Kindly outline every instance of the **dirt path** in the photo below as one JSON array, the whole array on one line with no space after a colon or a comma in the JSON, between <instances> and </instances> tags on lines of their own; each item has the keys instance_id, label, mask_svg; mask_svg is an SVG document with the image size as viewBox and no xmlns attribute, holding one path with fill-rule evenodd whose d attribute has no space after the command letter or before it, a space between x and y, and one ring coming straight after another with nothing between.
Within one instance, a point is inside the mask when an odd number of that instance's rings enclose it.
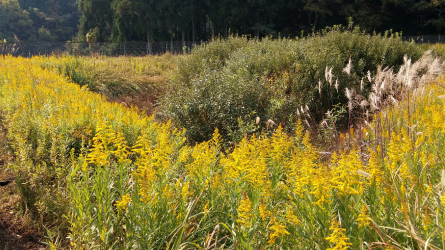
<instances>
[{"instance_id":1,"label":"dirt path","mask_svg":"<svg viewBox=\"0 0 445 250\"><path fill-rule=\"evenodd\" d=\"M9 159L6 149L6 144L5 131L1 124L1 118L0 120L0 181L10 181L8 185L0 186L0 250L20 250L24 249L47 250L46 246L42 243L45 240L42 233L25 212L24 214L20 211L19 206L20 197L17 191L15 181L15 176L12 170L5 168Z\"/></svg>"}]
</instances>

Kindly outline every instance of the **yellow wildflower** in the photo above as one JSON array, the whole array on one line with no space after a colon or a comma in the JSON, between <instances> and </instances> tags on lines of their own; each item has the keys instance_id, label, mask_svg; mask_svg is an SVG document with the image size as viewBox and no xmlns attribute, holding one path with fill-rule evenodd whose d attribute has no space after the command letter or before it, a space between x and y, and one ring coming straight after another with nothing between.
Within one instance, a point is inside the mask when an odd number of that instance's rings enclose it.
<instances>
[{"instance_id":1,"label":"yellow wildflower","mask_svg":"<svg viewBox=\"0 0 445 250\"><path fill-rule=\"evenodd\" d=\"M381 150L380 146L377 146L377 148L375 151L371 149L370 150L370 157L368 167L370 173L372 178L369 182L375 181L377 186L380 186L383 180L382 164L380 158Z\"/></svg>"},{"instance_id":2,"label":"yellow wildflower","mask_svg":"<svg viewBox=\"0 0 445 250\"><path fill-rule=\"evenodd\" d=\"M262 198L261 197L260 202L259 208L260 218L264 221L270 214L270 213L267 209L266 205L264 203Z\"/></svg>"},{"instance_id":3,"label":"yellow wildflower","mask_svg":"<svg viewBox=\"0 0 445 250\"><path fill-rule=\"evenodd\" d=\"M275 217L272 217L269 229L271 233L270 234L270 238L268 242L268 244L272 245L274 244L276 239L279 238L281 238L286 235L289 235L289 233L286 229L286 226L279 223Z\"/></svg>"},{"instance_id":4,"label":"yellow wildflower","mask_svg":"<svg viewBox=\"0 0 445 250\"><path fill-rule=\"evenodd\" d=\"M423 228L425 231L428 230L429 226L432 224L432 220L430 214L429 208L426 205L424 208L424 216L422 221L423 227Z\"/></svg>"},{"instance_id":5,"label":"yellow wildflower","mask_svg":"<svg viewBox=\"0 0 445 250\"><path fill-rule=\"evenodd\" d=\"M205 216L206 215L209 213L209 202L207 202L203 208L203 212Z\"/></svg>"},{"instance_id":6,"label":"yellow wildflower","mask_svg":"<svg viewBox=\"0 0 445 250\"><path fill-rule=\"evenodd\" d=\"M346 230L347 229L341 228L339 221L337 221L334 217L334 219L330 227L330 229L332 232L329 237L326 237L326 241L327 240L335 247L331 248L326 249L328 250L341 250L348 249L348 246L353 244L346 241L350 239L345 235Z\"/></svg>"},{"instance_id":7,"label":"yellow wildflower","mask_svg":"<svg viewBox=\"0 0 445 250\"><path fill-rule=\"evenodd\" d=\"M238 218L237 222L240 223L242 228L248 229L250 226L250 218L252 217L251 208L252 210L252 205L250 200L248 197L246 192L244 190L243 193L243 197L237 210L238 212Z\"/></svg>"},{"instance_id":8,"label":"yellow wildflower","mask_svg":"<svg viewBox=\"0 0 445 250\"><path fill-rule=\"evenodd\" d=\"M354 147L347 155L345 151L340 157L337 167L333 169L333 177L331 181L333 183L333 187L338 190L339 194L344 196L352 194L360 194L363 190L363 181L359 179L364 179L356 172L365 168L362 164L357 152Z\"/></svg>"},{"instance_id":9,"label":"yellow wildflower","mask_svg":"<svg viewBox=\"0 0 445 250\"><path fill-rule=\"evenodd\" d=\"M286 213L285 216L286 220L287 220L291 223L295 225L301 225L301 223L299 219L297 217L293 212L292 207L289 205L287 205Z\"/></svg>"},{"instance_id":10,"label":"yellow wildflower","mask_svg":"<svg viewBox=\"0 0 445 250\"><path fill-rule=\"evenodd\" d=\"M295 132L295 138L299 141L303 139L303 136L304 128L300 119L298 119L295 124L294 128Z\"/></svg>"},{"instance_id":11,"label":"yellow wildflower","mask_svg":"<svg viewBox=\"0 0 445 250\"><path fill-rule=\"evenodd\" d=\"M371 219L368 214L368 211L366 205L363 205L363 206L357 220L359 223L359 228L362 227L364 228L365 227L369 226Z\"/></svg>"},{"instance_id":12,"label":"yellow wildflower","mask_svg":"<svg viewBox=\"0 0 445 250\"><path fill-rule=\"evenodd\" d=\"M116 207L121 210L126 210L127 206L131 200L130 195L131 194L127 194L123 196L122 195L122 200L115 203Z\"/></svg>"},{"instance_id":13,"label":"yellow wildflower","mask_svg":"<svg viewBox=\"0 0 445 250\"><path fill-rule=\"evenodd\" d=\"M189 182L185 182L182 187L181 191L181 195L183 200L183 202L185 202L189 194Z\"/></svg>"},{"instance_id":14,"label":"yellow wildflower","mask_svg":"<svg viewBox=\"0 0 445 250\"><path fill-rule=\"evenodd\" d=\"M444 208L445 206L445 191L442 195L440 201L441 199L441 203Z\"/></svg>"}]
</instances>

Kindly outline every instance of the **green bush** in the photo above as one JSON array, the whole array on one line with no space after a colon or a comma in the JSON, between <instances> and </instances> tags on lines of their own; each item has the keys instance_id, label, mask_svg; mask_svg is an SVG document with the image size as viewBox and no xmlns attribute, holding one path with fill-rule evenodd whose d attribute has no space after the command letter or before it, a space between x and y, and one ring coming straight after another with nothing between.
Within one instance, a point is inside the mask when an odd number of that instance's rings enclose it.
<instances>
[{"instance_id":1,"label":"green bush","mask_svg":"<svg viewBox=\"0 0 445 250\"><path fill-rule=\"evenodd\" d=\"M248 40L243 37L231 37L226 40L216 40L193 50L191 55L183 57L179 63L177 75L173 78L170 90L163 100L165 114L177 124L187 129L187 137L191 143L210 139L214 129L218 128L226 141L239 138L237 131L244 130L243 126L252 124L257 116L261 118L257 128L250 132L266 127L266 120L271 119L276 123L290 129L298 117L296 110L308 106L314 122L321 122L325 113L336 105L346 105L345 87L352 87L359 90L361 79L365 79L363 89L359 92L366 97L372 85L365 78L368 71L375 75L378 65L398 68L403 63L404 54L415 60L421 56L423 50L412 43L403 42L398 34L390 33L369 35L357 28L346 30L339 26L299 39L276 39ZM333 80L330 85L325 78L326 67L332 68ZM351 59L352 67L348 75L343 70ZM336 79L339 87L334 87Z\"/></svg>"},{"instance_id":2,"label":"green bush","mask_svg":"<svg viewBox=\"0 0 445 250\"><path fill-rule=\"evenodd\" d=\"M254 79L241 78L239 74L230 74L227 68L221 71L206 69L200 77L192 80L189 87L178 88L175 94L175 98L170 99L170 110L175 110L169 114L181 126L187 128L187 135L191 142L199 142L209 140L215 128L218 128L225 137L225 139L231 141L231 137L235 136L232 131L238 131L238 117L243 121L249 120L253 120L255 115L265 118L267 111L270 95L267 86L262 85Z\"/></svg>"},{"instance_id":3,"label":"green bush","mask_svg":"<svg viewBox=\"0 0 445 250\"><path fill-rule=\"evenodd\" d=\"M178 73L175 77L175 82L179 82L183 85L188 86L193 78L197 77L205 68L209 68L213 70L217 70L223 67L228 58L233 52L240 48L245 47L248 42L246 38L232 37L227 40L217 39L208 44L201 45L196 49L194 49L192 54L186 57L187 59L180 62L178 69Z\"/></svg>"},{"instance_id":4,"label":"green bush","mask_svg":"<svg viewBox=\"0 0 445 250\"><path fill-rule=\"evenodd\" d=\"M344 91L346 87L353 88L357 90L361 89L360 83L362 78L364 82L363 90L359 93L366 97L371 89L371 84L366 77L368 70L374 76L378 66L384 67L394 67L395 72L403 63L403 56L407 55L415 61L421 57L423 50L412 42L410 43L402 41L400 35L396 33L388 32L382 35L378 34L369 35L363 32L357 27L350 31L344 31L339 27L334 27L320 32L300 41L298 52L298 58L299 68L296 74L292 91L296 102L306 104L310 107L311 113L315 114L317 120L322 119L322 116L336 104L346 105L347 101ZM325 79L325 73L326 67L332 67L332 71L334 76L333 81L338 80L339 85L338 90L330 86ZM353 64L349 75L343 71L343 70L348 63L350 58ZM322 81L322 95L319 94L318 81ZM297 96L300 92L301 96Z\"/></svg>"}]
</instances>

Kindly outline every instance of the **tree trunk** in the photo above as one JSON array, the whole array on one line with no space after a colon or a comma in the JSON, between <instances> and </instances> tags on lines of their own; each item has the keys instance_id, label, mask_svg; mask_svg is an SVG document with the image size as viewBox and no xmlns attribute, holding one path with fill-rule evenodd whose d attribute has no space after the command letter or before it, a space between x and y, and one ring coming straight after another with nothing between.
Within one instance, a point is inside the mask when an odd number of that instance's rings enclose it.
<instances>
[{"instance_id":1,"label":"tree trunk","mask_svg":"<svg viewBox=\"0 0 445 250\"><path fill-rule=\"evenodd\" d=\"M318 12L314 12L315 17L314 24L314 29L315 29L317 22L317 20L319 16L317 13Z\"/></svg>"},{"instance_id":2,"label":"tree trunk","mask_svg":"<svg viewBox=\"0 0 445 250\"><path fill-rule=\"evenodd\" d=\"M311 19L312 14L311 11L309 11L307 12L308 18L308 23L309 27L310 27L312 23L311 24L312 21L312 17Z\"/></svg>"},{"instance_id":3,"label":"tree trunk","mask_svg":"<svg viewBox=\"0 0 445 250\"><path fill-rule=\"evenodd\" d=\"M192 45L193 43L192 47L194 47L196 41L195 32L195 25L196 27L195 18L195 14L193 10L192 17Z\"/></svg>"},{"instance_id":4,"label":"tree trunk","mask_svg":"<svg viewBox=\"0 0 445 250\"><path fill-rule=\"evenodd\" d=\"M181 29L182 35L182 48L184 49L186 47L185 38L185 30L183 29Z\"/></svg>"},{"instance_id":5,"label":"tree trunk","mask_svg":"<svg viewBox=\"0 0 445 250\"><path fill-rule=\"evenodd\" d=\"M189 31L187 27L186 31L187 37L187 41L186 39L187 45L188 47L192 48L192 45L190 43L190 29Z\"/></svg>"},{"instance_id":6,"label":"tree trunk","mask_svg":"<svg viewBox=\"0 0 445 250\"><path fill-rule=\"evenodd\" d=\"M153 53L152 48L152 43L151 38L152 34L151 29L151 25L149 21L147 23L147 38L148 54L152 55L151 54Z\"/></svg>"},{"instance_id":7,"label":"tree trunk","mask_svg":"<svg viewBox=\"0 0 445 250\"><path fill-rule=\"evenodd\" d=\"M260 21L259 14L257 11L256 16L256 29L255 33L256 33L255 35L258 39L260 31Z\"/></svg>"},{"instance_id":8,"label":"tree trunk","mask_svg":"<svg viewBox=\"0 0 445 250\"><path fill-rule=\"evenodd\" d=\"M170 45L171 51L172 54L174 52L173 43L173 30L171 27L170 38L170 43L171 47Z\"/></svg>"}]
</instances>

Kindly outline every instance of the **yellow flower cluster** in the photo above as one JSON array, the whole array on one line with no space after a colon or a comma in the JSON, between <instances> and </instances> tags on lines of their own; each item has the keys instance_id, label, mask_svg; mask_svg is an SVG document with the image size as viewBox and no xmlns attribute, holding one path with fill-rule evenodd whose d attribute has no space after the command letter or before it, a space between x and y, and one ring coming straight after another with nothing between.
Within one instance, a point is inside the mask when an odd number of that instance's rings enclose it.
<instances>
[{"instance_id":1,"label":"yellow flower cluster","mask_svg":"<svg viewBox=\"0 0 445 250\"><path fill-rule=\"evenodd\" d=\"M246 192L244 191L242 195L243 195L240 205L237 210L238 212L238 217L237 222L241 224L241 226L244 230L248 230L250 225L250 220L252 216L252 204Z\"/></svg>"},{"instance_id":2,"label":"yellow flower cluster","mask_svg":"<svg viewBox=\"0 0 445 250\"><path fill-rule=\"evenodd\" d=\"M365 227L369 226L370 222L372 220L369 216L367 208L364 204L359 215L357 219L357 220L359 223L359 227Z\"/></svg>"},{"instance_id":3,"label":"yellow flower cluster","mask_svg":"<svg viewBox=\"0 0 445 250\"><path fill-rule=\"evenodd\" d=\"M330 229L331 233L329 237L326 237L326 241L327 239L333 246L333 248L329 248L326 250L344 250L349 248L348 246L353 245L347 241L350 239L345 235L346 229L342 228L340 225L339 221L334 218L332 223L329 229Z\"/></svg>"},{"instance_id":4,"label":"yellow flower cluster","mask_svg":"<svg viewBox=\"0 0 445 250\"><path fill-rule=\"evenodd\" d=\"M122 196L122 200L117 202L116 203L116 207L121 210L126 210L127 207L130 201L131 201L130 194L125 194L127 195Z\"/></svg>"},{"instance_id":5,"label":"yellow flower cluster","mask_svg":"<svg viewBox=\"0 0 445 250\"><path fill-rule=\"evenodd\" d=\"M275 217L272 217L271 224L271 225L269 228L270 232L271 230L270 236L270 240L269 238L268 244L272 245L274 244L276 239L278 238L282 238L285 235L289 235L290 233L286 230L286 226L279 223Z\"/></svg>"},{"instance_id":6,"label":"yellow flower cluster","mask_svg":"<svg viewBox=\"0 0 445 250\"><path fill-rule=\"evenodd\" d=\"M105 246L107 228L122 228L116 241L151 248L179 248L181 241L190 241L204 249L214 244L239 244L240 248L261 249L273 247L288 249L340 249L391 246L425 248L426 235L435 249L439 249L445 226L444 169L443 164L445 133L445 90L431 85L408 103L400 102L400 107L377 113L366 132L367 143L354 144L331 154L329 159L321 157L316 147L311 142L310 132L305 132L300 120L295 124L294 135L287 135L280 126L269 136L264 133L244 137L231 151L223 151L221 137L217 129L209 141L186 146L185 130L175 129L171 123L159 123L135 109L107 102L102 97L72 83L58 72L57 66L42 69L41 64L63 63L64 58L15 58L7 56L0 59L0 103L21 171L32 177L29 183L37 188L37 183L44 183L40 194L66 182L65 176L69 173L72 189L68 192L60 188L57 193L73 195L71 220L73 245L89 249L88 240ZM100 184L111 190L107 202L125 213L125 218L112 225L104 225L116 217L106 211L107 206L95 204L100 197ZM232 241L222 242L215 239L225 233L233 235ZM361 133L356 129L339 137L353 139ZM100 237L95 237L91 224L96 222ZM98 173L108 174L109 179L92 178ZM95 212L103 212L103 217L95 216ZM404 106L410 105L410 114Z\"/></svg>"}]
</instances>

